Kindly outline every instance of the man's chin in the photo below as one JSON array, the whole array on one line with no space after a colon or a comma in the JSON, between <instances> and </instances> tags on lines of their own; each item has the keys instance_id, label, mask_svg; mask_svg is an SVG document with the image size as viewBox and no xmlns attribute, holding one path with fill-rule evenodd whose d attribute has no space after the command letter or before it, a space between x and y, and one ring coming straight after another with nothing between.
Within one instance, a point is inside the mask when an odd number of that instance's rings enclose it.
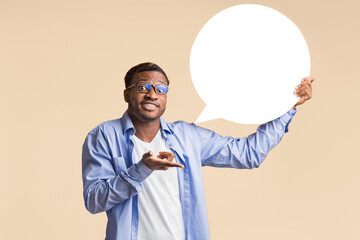
<instances>
[{"instance_id":1,"label":"man's chin","mask_svg":"<svg viewBox=\"0 0 360 240\"><path fill-rule=\"evenodd\" d=\"M139 119L140 119L144 122L152 122L158 120L162 114L156 113L155 112L147 113L143 114L145 113L138 112L138 115Z\"/></svg>"},{"instance_id":2,"label":"man's chin","mask_svg":"<svg viewBox=\"0 0 360 240\"><path fill-rule=\"evenodd\" d=\"M128 109L130 117L133 118L131 119L136 121L136 120L149 123L149 122L158 121L161 115L164 113L165 109L161 112L162 111L153 111L149 112L147 111L143 111L139 109L136 109L134 112L132 108Z\"/></svg>"},{"instance_id":3,"label":"man's chin","mask_svg":"<svg viewBox=\"0 0 360 240\"><path fill-rule=\"evenodd\" d=\"M147 122L152 122L158 119L159 119L160 116L155 116L157 117L143 115L142 114L141 119L142 121Z\"/></svg>"}]
</instances>

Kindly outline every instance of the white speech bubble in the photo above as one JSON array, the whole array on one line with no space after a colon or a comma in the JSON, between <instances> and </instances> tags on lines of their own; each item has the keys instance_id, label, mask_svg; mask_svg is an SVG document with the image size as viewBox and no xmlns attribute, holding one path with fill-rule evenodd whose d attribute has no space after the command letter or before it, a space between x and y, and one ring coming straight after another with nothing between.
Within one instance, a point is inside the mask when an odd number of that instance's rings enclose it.
<instances>
[{"instance_id":1,"label":"white speech bubble","mask_svg":"<svg viewBox=\"0 0 360 240\"><path fill-rule=\"evenodd\" d=\"M252 4L242 4L225 9L214 16L206 23L199 33L192 46L190 58L190 68L193 84L199 95L207 105L196 121L201 122L218 118L223 118L230 121L247 124L263 123L274 119L282 115L295 105L298 99L293 93L295 86L299 84L302 79L310 74L310 56L306 42L299 28L287 17L275 10L264 6Z\"/></svg>"}]
</instances>

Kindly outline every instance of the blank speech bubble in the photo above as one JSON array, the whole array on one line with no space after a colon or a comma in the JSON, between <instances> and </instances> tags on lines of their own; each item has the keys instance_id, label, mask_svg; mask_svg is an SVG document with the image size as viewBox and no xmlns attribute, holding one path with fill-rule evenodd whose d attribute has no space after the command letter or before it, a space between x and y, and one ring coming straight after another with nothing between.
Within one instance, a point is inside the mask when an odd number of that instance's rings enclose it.
<instances>
[{"instance_id":1,"label":"blank speech bubble","mask_svg":"<svg viewBox=\"0 0 360 240\"><path fill-rule=\"evenodd\" d=\"M199 95L207 105L196 121L196 123L214 119L221 118L234 122L248 124L255 124L267 122L281 116L294 106L298 99L293 93L295 86L299 84L303 78L310 74L310 56L306 42L299 28L289 19L278 11L264 6L252 4L242 4L225 9L211 18L200 31L193 44L190 57L190 68L193 84Z\"/></svg>"}]
</instances>

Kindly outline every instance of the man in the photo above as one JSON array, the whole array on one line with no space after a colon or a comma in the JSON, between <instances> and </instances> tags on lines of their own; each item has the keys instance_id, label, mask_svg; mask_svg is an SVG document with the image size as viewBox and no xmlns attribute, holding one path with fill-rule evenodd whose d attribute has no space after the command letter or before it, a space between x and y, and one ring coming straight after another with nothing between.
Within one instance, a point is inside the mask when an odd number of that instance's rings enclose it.
<instances>
[{"instance_id":1,"label":"man","mask_svg":"<svg viewBox=\"0 0 360 240\"><path fill-rule=\"evenodd\" d=\"M209 239L209 233L201 167L205 166L243 168L257 168L264 160L269 151L280 141L296 111L295 107L310 99L312 93L311 84L314 79L310 77L303 79L301 84L296 87L294 94L300 96L298 103L284 115L259 127L255 133L244 138L223 137L209 130L183 122L168 123L161 117L165 110L169 81L164 71L154 63L142 63L130 69L125 76L124 98L128 105L128 109L120 119L105 122L90 131L83 146L83 169L84 197L86 208L92 213L106 211L108 218L106 239L116 240L121 239Z\"/></svg>"}]
</instances>

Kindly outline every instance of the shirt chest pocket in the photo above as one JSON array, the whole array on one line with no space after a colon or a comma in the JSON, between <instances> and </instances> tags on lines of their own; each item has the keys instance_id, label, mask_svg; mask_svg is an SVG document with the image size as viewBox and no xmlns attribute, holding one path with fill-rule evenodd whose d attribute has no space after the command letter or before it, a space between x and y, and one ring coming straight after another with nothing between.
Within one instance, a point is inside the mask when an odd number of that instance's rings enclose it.
<instances>
[{"instance_id":1,"label":"shirt chest pocket","mask_svg":"<svg viewBox=\"0 0 360 240\"><path fill-rule=\"evenodd\" d=\"M113 166L115 171L116 175L118 175L122 172L127 172L127 169L125 159L122 157L116 157L112 159Z\"/></svg>"}]
</instances>

